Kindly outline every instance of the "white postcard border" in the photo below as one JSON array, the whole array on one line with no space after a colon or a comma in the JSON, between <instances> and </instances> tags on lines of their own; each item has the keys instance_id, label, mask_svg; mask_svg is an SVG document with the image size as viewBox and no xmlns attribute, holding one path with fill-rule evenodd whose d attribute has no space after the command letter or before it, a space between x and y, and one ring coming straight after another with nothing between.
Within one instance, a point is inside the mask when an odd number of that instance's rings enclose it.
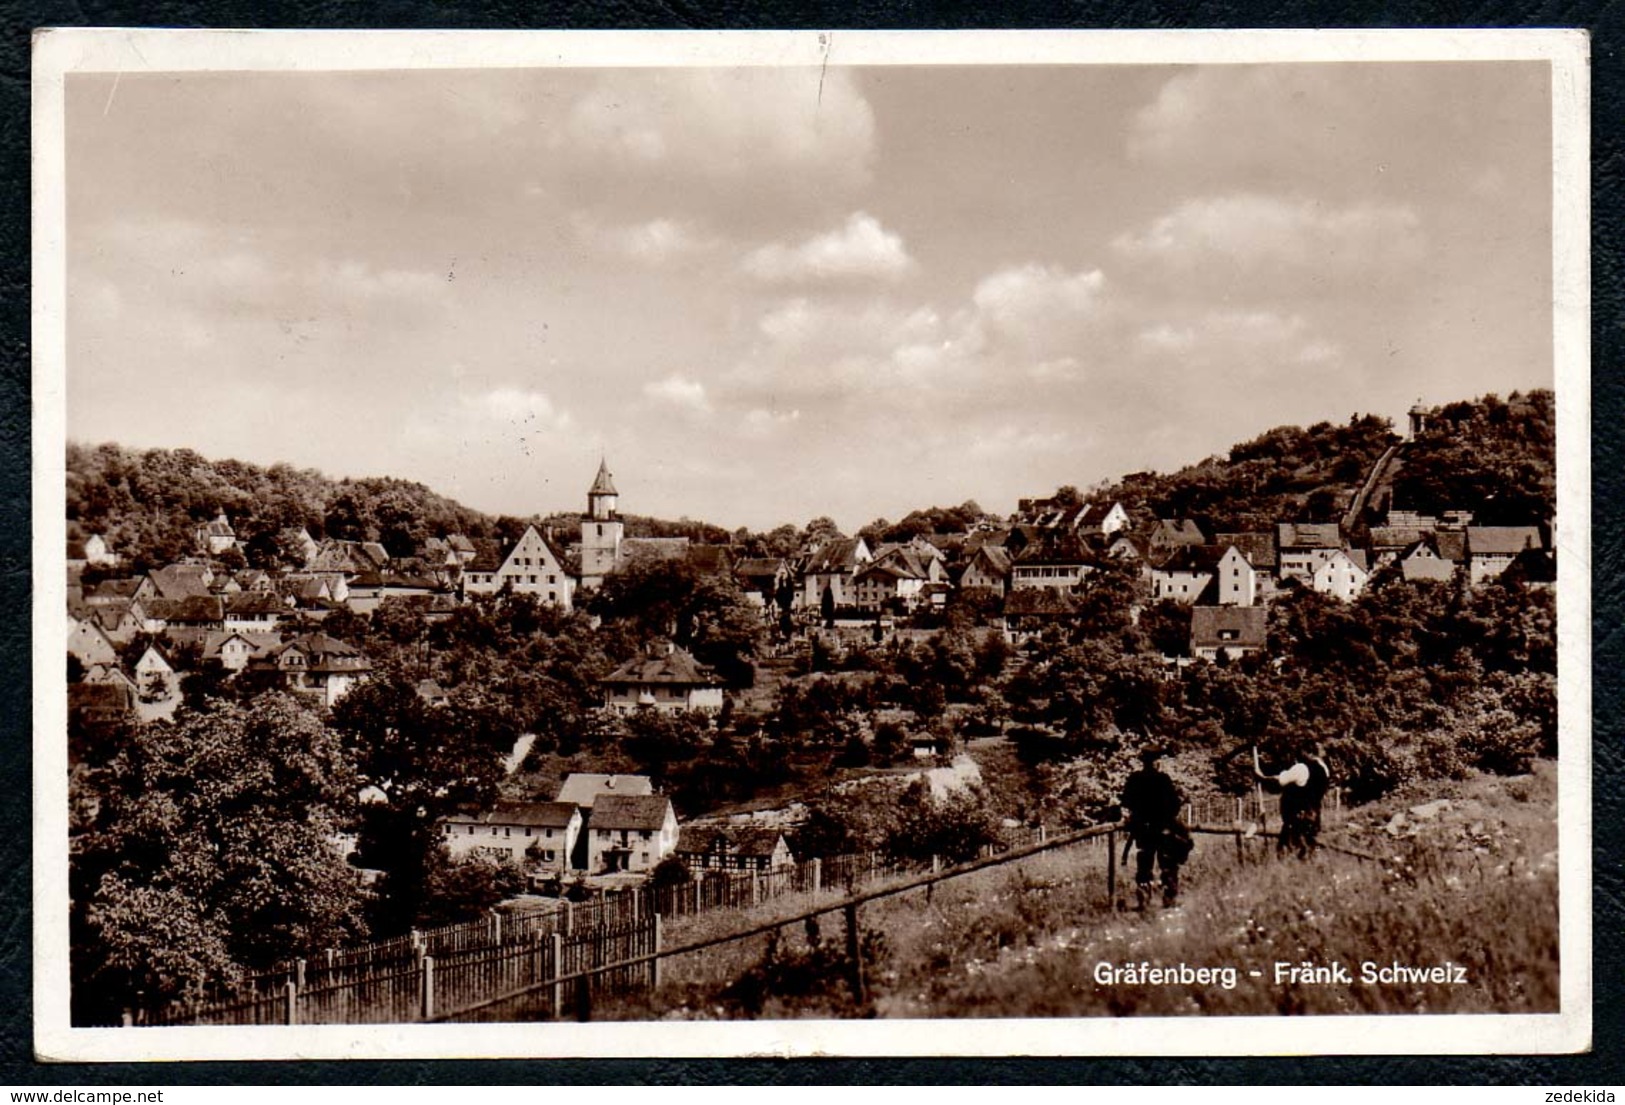
<instances>
[{"instance_id":1,"label":"white postcard border","mask_svg":"<svg viewBox=\"0 0 1625 1105\"><path fill-rule=\"evenodd\" d=\"M1590 1047L1592 1027L1589 114L1589 38L1581 31L815 32L475 32L177 31L123 29L38 31L33 56L33 284L34 826L33 855L35 1048L40 1059L67 1061L396 1058L1193 1055L1520 1054L1576 1052ZM902 1021L830 1021L117 1029L72 1028L68 1016L67 767L65 741L42 738L67 730L58 643L66 632L64 579L59 567L65 540L65 314L64 77L70 72L710 65L1199 64L1418 60L1545 60L1552 65L1554 188L1554 348L1558 421L1559 800L1561 1013L1550 1015L1460 1015L1287 1018L1111 1018Z\"/></svg>"}]
</instances>

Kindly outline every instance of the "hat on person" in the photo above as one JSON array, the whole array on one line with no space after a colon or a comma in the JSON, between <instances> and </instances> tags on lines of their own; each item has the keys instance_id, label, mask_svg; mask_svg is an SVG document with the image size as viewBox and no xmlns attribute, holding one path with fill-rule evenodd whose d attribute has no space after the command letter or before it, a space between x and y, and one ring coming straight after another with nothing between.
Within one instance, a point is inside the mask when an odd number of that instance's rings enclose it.
<instances>
[{"instance_id":1,"label":"hat on person","mask_svg":"<svg viewBox=\"0 0 1625 1105\"><path fill-rule=\"evenodd\" d=\"M1148 743L1142 747L1139 754L1142 761L1149 763L1158 759L1164 755L1164 751L1158 744L1154 743Z\"/></svg>"}]
</instances>

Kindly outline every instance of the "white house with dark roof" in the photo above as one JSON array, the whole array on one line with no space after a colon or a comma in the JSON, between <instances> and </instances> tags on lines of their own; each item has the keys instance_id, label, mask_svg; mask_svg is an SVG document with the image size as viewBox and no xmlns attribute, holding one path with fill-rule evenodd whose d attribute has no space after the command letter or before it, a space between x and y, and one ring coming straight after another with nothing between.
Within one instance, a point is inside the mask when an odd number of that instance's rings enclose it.
<instances>
[{"instance_id":1,"label":"white house with dark roof","mask_svg":"<svg viewBox=\"0 0 1625 1105\"><path fill-rule=\"evenodd\" d=\"M508 586L517 594L528 594L566 611L572 608L573 582L562 566L560 554L532 524L512 546L494 555L482 551L464 567L462 580L465 592L472 594L494 594Z\"/></svg>"},{"instance_id":2,"label":"white house with dark roof","mask_svg":"<svg viewBox=\"0 0 1625 1105\"><path fill-rule=\"evenodd\" d=\"M1254 606L1259 600L1258 576L1252 565L1242 551L1234 545L1223 545L1225 551L1214 566L1217 605L1242 606Z\"/></svg>"},{"instance_id":3,"label":"white house with dark roof","mask_svg":"<svg viewBox=\"0 0 1625 1105\"><path fill-rule=\"evenodd\" d=\"M273 593L257 590L251 590L225 596L223 603L224 630L261 633L274 632L289 609L284 600Z\"/></svg>"},{"instance_id":4,"label":"white house with dark roof","mask_svg":"<svg viewBox=\"0 0 1625 1105\"><path fill-rule=\"evenodd\" d=\"M1309 585L1314 591L1332 596L1346 602L1351 601L1361 593L1369 579L1370 574L1366 566L1364 551L1351 549L1341 549L1333 552L1331 556L1317 568L1309 580Z\"/></svg>"},{"instance_id":5,"label":"white house with dark roof","mask_svg":"<svg viewBox=\"0 0 1625 1105\"><path fill-rule=\"evenodd\" d=\"M299 636L262 654L249 658L246 670L278 673L285 687L296 692L319 696L325 705L331 707L358 682L367 678L371 671L371 663L359 650L326 634L312 633Z\"/></svg>"},{"instance_id":6,"label":"white house with dark roof","mask_svg":"<svg viewBox=\"0 0 1625 1105\"><path fill-rule=\"evenodd\" d=\"M1456 563L1442 556L1436 547L1437 540L1431 537L1417 542L1401 554L1398 560L1405 580L1411 582L1422 580L1449 582L1454 578L1458 567Z\"/></svg>"},{"instance_id":7,"label":"white house with dark roof","mask_svg":"<svg viewBox=\"0 0 1625 1105\"><path fill-rule=\"evenodd\" d=\"M918 604L927 585L942 579L940 561L923 558L913 548L895 546L854 572L852 584L853 605L861 610L875 611L894 606L911 609Z\"/></svg>"},{"instance_id":8,"label":"white house with dark roof","mask_svg":"<svg viewBox=\"0 0 1625 1105\"><path fill-rule=\"evenodd\" d=\"M281 644L280 635L273 633L234 631L208 631L203 638L202 657L204 661L218 661L225 670L235 672L244 670L253 657L264 655Z\"/></svg>"},{"instance_id":9,"label":"white house with dark roof","mask_svg":"<svg viewBox=\"0 0 1625 1105\"><path fill-rule=\"evenodd\" d=\"M147 648L134 665L135 683L141 695L148 698L166 698L178 689L178 677L173 667L161 651L154 645Z\"/></svg>"},{"instance_id":10,"label":"white house with dark roof","mask_svg":"<svg viewBox=\"0 0 1625 1105\"><path fill-rule=\"evenodd\" d=\"M679 829L674 809L669 799L662 795L634 795L599 794L586 821L587 845L587 872L648 871L675 851L678 843Z\"/></svg>"},{"instance_id":11,"label":"white house with dark roof","mask_svg":"<svg viewBox=\"0 0 1625 1105\"><path fill-rule=\"evenodd\" d=\"M803 608L815 611L821 610L824 592L830 591L836 608L855 606L854 577L860 568L875 558L863 537L852 538L838 538L825 542L809 559L804 567L801 600Z\"/></svg>"},{"instance_id":12,"label":"white house with dark roof","mask_svg":"<svg viewBox=\"0 0 1625 1105\"><path fill-rule=\"evenodd\" d=\"M1197 545L1176 545L1167 548L1165 553L1152 566L1149 576L1153 601L1169 599L1186 604L1192 604L1202 600L1204 593L1215 580L1218 562L1223 556L1217 546Z\"/></svg>"},{"instance_id":13,"label":"white house with dark roof","mask_svg":"<svg viewBox=\"0 0 1625 1105\"><path fill-rule=\"evenodd\" d=\"M1238 659L1247 653L1261 651L1267 647L1267 608L1262 606L1197 606L1192 609L1191 652L1197 658L1215 660L1222 654L1231 659Z\"/></svg>"},{"instance_id":14,"label":"white house with dark roof","mask_svg":"<svg viewBox=\"0 0 1625 1105\"><path fill-rule=\"evenodd\" d=\"M442 823L442 839L452 856L483 855L511 862L528 869L562 874L570 869L570 858L583 824L582 812L575 804L561 801L548 802L499 802L490 810L480 813L457 814L446 817Z\"/></svg>"},{"instance_id":15,"label":"white house with dark roof","mask_svg":"<svg viewBox=\"0 0 1625 1105\"><path fill-rule=\"evenodd\" d=\"M722 710L724 701L724 684L710 669L698 663L691 654L668 643L654 646L623 664L613 672L599 680L605 707L617 713L628 714L644 708L651 708L670 713L693 710L716 714Z\"/></svg>"},{"instance_id":16,"label":"white house with dark roof","mask_svg":"<svg viewBox=\"0 0 1625 1105\"><path fill-rule=\"evenodd\" d=\"M1278 578L1284 581L1288 579L1310 580L1318 568L1345 546L1337 523L1279 523L1277 529Z\"/></svg>"},{"instance_id":17,"label":"white house with dark roof","mask_svg":"<svg viewBox=\"0 0 1625 1105\"><path fill-rule=\"evenodd\" d=\"M982 544L972 555L960 576L959 584L960 588L982 588L1002 597L1009 588L1013 560L1008 550L1001 546Z\"/></svg>"},{"instance_id":18,"label":"white house with dark roof","mask_svg":"<svg viewBox=\"0 0 1625 1105\"><path fill-rule=\"evenodd\" d=\"M1076 590L1091 571L1093 556L1077 536L1061 532L1029 543L1015 554L1012 561L1011 590L1041 589L1070 592Z\"/></svg>"},{"instance_id":19,"label":"white house with dark roof","mask_svg":"<svg viewBox=\"0 0 1625 1105\"><path fill-rule=\"evenodd\" d=\"M199 527L196 532L196 538L199 550L211 556L217 556L236 546L237 540L226 514L222 511L214 520Z\"/></svg>"},{"instance_id":20,"label":"white house with dark roof","mask_svg":"<svg viewBox=\"0 0 1625 1105\"><path fill-rule=\"evenodd\" d=\"M1475 585L1498 576L1522 553L1528 550L1538 550L1543 547L1539 528L1535 526L1467 526L1466 531L1466 551L1470 584Z\"/></svg>"}]
</instances>

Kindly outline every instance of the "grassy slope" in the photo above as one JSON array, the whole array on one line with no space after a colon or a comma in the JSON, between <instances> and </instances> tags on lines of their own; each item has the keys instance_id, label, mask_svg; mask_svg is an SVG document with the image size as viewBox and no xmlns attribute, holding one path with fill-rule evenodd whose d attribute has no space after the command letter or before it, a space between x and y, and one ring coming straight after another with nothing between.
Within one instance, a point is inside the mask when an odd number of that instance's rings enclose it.
<instances>
[{"instance_id":1,"label":"grassy slope","mask_svg":"<svg viewBox=\"0 0 1625 1105\"><path fill-rule=\"evenodd\" d=\"M1142 916L1105 910L1104 846L1091 843L942 883L927 901L924 890L866 905L861 915L871 955L871 1006L856 1010L845 987L839 915L822 917L821 945L813 949L799 924L786 931L772 957L763 936L672 961L654 1007L622 1010L623 1016L906 1017L1553 1011L1557 1008L1555 771L1544 763L1534 776L1515 779L1482 778L1362 809L1325 838L1389 858L1381 865L1324 850L1308 863L1274 860L1265 841L1255 841L1240 865L1231 841L1205 836L1187 868L1181 909ZM1426 966L1450 960L1469 971L1468 986L1417 984L1313 987L1271 984L1272 963L1305 961L1345 963L1356 977L1361 960ZM1239 967L1237 988L1173 986L1096 986L1092 972L1099 961ZM806 900L780 900L752 911L671 922L667 943L735 930L806 907ZM1453 806L1427 821L1407 819L1418 835L1391 836L1381 828L1394 813L1439 796L1451 797ZM1265 971L1263 980L1246 977L1249 967Z\"/></svg>"}]
</instances>

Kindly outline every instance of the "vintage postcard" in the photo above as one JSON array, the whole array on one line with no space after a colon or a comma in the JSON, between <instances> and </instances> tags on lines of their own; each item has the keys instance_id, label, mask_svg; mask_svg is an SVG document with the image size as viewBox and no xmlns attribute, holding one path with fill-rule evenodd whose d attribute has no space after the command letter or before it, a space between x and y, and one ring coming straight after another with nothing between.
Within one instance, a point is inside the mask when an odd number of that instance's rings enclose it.
<instances>
[{"instance_id":1,"label":"vintage postcard","mask_svg":"<svg viewBox=\"0 0 1625 1105\"><path fill-rule=\"evenodd\" d=\"M42 30L34 48L35 1046L42 1059L848 1055L1571 1053L1591 1046L1588 42L1582 32L960 33L367 33Z\"/></svg>"}]
</instances>

